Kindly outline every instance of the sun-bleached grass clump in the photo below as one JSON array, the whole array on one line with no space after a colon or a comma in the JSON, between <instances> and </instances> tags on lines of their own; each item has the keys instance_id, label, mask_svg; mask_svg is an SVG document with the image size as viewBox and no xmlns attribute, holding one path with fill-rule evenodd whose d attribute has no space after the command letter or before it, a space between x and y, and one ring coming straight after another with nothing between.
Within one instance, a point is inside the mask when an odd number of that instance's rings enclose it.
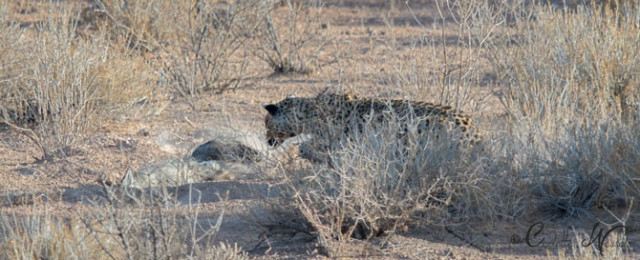
<instances>
[{"instance_id":1,"label":"sun-bleached grass clump","mask_svg":"<svg viewBox=\"0 0 640 260\"><path fill-rule=\"evenodd\" d=\"M294 204L318 235L321 246L330 252L335 249L330 246L335 240L345 242L352 238L369 239L404 228L409 222L434 223L455 222L467 218L484 214L480 208L492 208L491 202L483 200L490 196L489 192L490 183L486 182L482 170L481 152L459 144L455 137L434 130L433 134L418 134L417 127L421 124L418 118L409 122L391 116L381 125L366 125L362 133L342 137L337 149L328 152L329 163L299 164L285 169L285 175L289 180L289 194L295 200Z\"/></svg>"},{"instance_id":2,"label":"sun-bleached grass clump","mask_svg":"<svg viewBox=\"0 0 640 260\"><path fill-rule=\"evenodd\" d=\"M503 140L503 148L500 156L511 162L508 170L517 192L516 197L527 197L534 206L529 209L549 211L558 216L589 214L597 208L633 207L629 200L640 193L636 180L640 173L638 156L640 140L636 134L640 77L635 71L640 70L640 53L636 47L640 42L637 20L640 16L637 9L625 9L624 14L595 4L590 6L579 6L575 9L555 9L548 6L533 6L531 13L536 16L536 20L517 20L514 27L517 32L511 35L514 41L491 51L502 52L503 58L493 61L501 64L494 67L505 72L504 77L499 82L504 85L505 95L502 100L507 111L507 136Z\"/></svg>"},{"instance_id":3,"label":"sun-bleached grass clump","mask_svg":"<svg viewBox=\"0 0 640 260\"><path fill-rule=\"evenodd\" d=\"M90 37L82 37L78 32L76 16L70 11L49 9L45 20L36 26L34 30L23 29L4 22L0 26L7 34L0 40L7 48L7 64L2 73L12 73L0 83L3 87L0 91L0 117L4 123L26 135L37 145L41 152L40 158L49 158L63 156L73 151L74 146L83 141L107 119L121 119L113 116L138 103L139 116L163 96L153 84L153 76L146 62L138 58L129 56L128 52L116 44L110 43L102 32L96 32ZM20 52L20 56L10 55Z\"/></svg>"}]
</instances>

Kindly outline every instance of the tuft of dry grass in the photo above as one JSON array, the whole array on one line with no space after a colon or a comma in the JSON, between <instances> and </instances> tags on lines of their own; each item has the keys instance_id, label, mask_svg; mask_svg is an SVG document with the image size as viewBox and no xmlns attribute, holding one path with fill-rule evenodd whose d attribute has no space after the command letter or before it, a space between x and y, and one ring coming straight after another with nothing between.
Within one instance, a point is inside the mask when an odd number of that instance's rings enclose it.
<instances>
[{"instance_id":1,"label":"tuft of dry grass","mask_svg":"<svg viewBox=\"0 0 640 260\"><path fill-rule=\"evenodd\" d=\"M399 138L401 129L413 133L417 124L397 125L403 119L390 117L381 127L366 127L363 134L331 143L330 164L288 163L283 170L292 204L307 222L300 229L311 227L325 253L340 256L341 243L374 237L425 224L456 225L475 220L486 223L549 215L553 218L593 215L602 210L636 209L640 192L640 138L637 133L640 108L640 12L633 1L561 1L538 3L530 1L419 1L434 9L419 15L409 3L369 1L372 6L393 8L380 17L386 28L347 28L344 36L359 30L370 37L341 36L343 42L329 40L322 2L280 1L103 0L80 13L53 7L31 28L12 22L10 12L28 12L36 4L18 0L14 11L0 3L0 121L30 138L39 148L43 160L68 155L105 122L135 116L126 111L140 111L144 115L158 112L166 95L173 95L197 110L206 92L218 93L241 86L247 76L262 73L250 62L263 60L274 73L310 74L322 68L321 60L335 58L339 88L375 83L380 92L369 96L397 97L449 104L478 116L484 112L487 95L497 94L507 118L479 118L494 131L485 134L484 151L468 151L453 145L447 138L436 140L433 135ZM31 217L3 216L1 249L11 258L162 258L199 257L244 259L248 256L235 246L211 243L222 218L200 227L197 205L181 205L163 188L145 196L105 188L105 197L93 206L105 209L80 219L64 220L45 215ZM396 35L393 14L409 20L421 32L419 36ZM575 245L573 258L594 257L601 249ZM605 252L605 258L623 257L624 253L620 248ZM611 239L624 242L624 234L616 234ZM424 24L424 17L434 18L432 24ZM343 129L326 129L340 135Z\"/></svg>"},{"instance_id":2,"label":"tuft of dry grass","mask_svg":"<svg viewBox=\"0 0 640 260\"><path fill-rule=\"evenodd\" d=\"M505 81L510 87L505 103L511 113L523 113L518 117L533 117L545 124L553 123L556 113L550 111L560 112L569 120L581 116L603 121L617 120L632 124L636 121L638 88L633 86L640 84L638 77L634 72L640 65L638 52L636 46L640 40L637 36L639 29L635 22L637 15L622 16L607 9L600 10L596 7L579 7L575 11L551 9L537 6L536 19L529 27L518 28L522 36L518 44L522 46L513 52L514 58L505 62L502 67L508 71Z\"/></svg>"},{"instance_id":3,"label":"tuft of dry grass","mask_svg":"<svg viewBox=\"0 0 640 260\"><path fill-rule=\"evenodd\" d=\"M158 101L162 96L158 88L152 86L154 78L147 63L141 59L133 57L118 45L110 43L103 32L98 31L90 37L79 37L76 16L70 11L48 9L47 18L33 30L24 29L3 22L1 27L9 33L1 42L8 48L2 72L6 77L2 82L3 87L0 91L0 113L3 122L29 137L40 149L42 158L50 158L64 156L73 150L76 145L84 140L106 119L115 119L113 112L120 111L138 104L146 106Z\"/></svg>"}]
</instances>

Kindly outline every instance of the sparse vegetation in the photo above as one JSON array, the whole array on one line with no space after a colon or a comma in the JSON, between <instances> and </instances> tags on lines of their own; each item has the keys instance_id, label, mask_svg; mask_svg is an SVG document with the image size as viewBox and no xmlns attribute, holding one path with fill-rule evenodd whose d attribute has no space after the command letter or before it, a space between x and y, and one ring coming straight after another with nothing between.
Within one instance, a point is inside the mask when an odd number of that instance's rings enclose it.
<instances>
[{"instance_id":1,"label":"sparse vegetation","mask_svg":"<svg viewBox=\"0 0 640 260\"><path fill-rule=\"evenodd\" d=\"M557 9L541 6L533 9L536 20L517 26L517 45L523 47L503 46L492 51L511 53L512 57L499 60L496 69L506 72L501 84L505 85L505 96L503 100L507 113L508 137L504 143L506 150L515 149L512 155L505 155L513 158L515 173L523 182L521 187L527 187L525 196L532 196L538 207L551 208L559 215L575 215L601 207L609 208L630 206L629 199L638 195L640 191L632 180L638 175L637 166L638 138L633 134L637 125L639 78L633 71L638 70L639 54L636 47L638 43L637 11L632 9L624 15L594 4L593 6L579 6L575 9Z\"/></svg>"},{"instance_id":2,"label":"sparse vegetation","mask_svg":"<svg viewBox=\"0 0 640 260\"><path fill-rule=\"evenodd\" d=\"M105 118L115 119L114 112L120 112L138 102L157 102L157 89L151 86L152 77L145 62L135 57L126 57L127 53L107 41L104 35L98 32L90 39L80 37L74 12L50 9L47 14L47 19L28 32L9 23L3 22L4 29L19 37L3 39L7 45L6 68L3 73L15 73L5 79L2 83L0 107L3 122L29 137L40 148L40 158L63 157L74 150L75 146L90 136L95 129L100 126L99 122ZM17 53L21 53L20 57L12 56Z\"/></svg>"},{"instance_id":3,"label":"sparse vegetation","mask_svg":"<svg viewBox=\"0 0 640 260\"><path fill-rule=\"evenodd\" d=\"M219 213L216 221L206 223L199 219L200 206L198 196L185 205L178 206L177 198L172 194L168 193L166 187L147 193L141 193L135 190L119 189L103 186L103 196L93 202L92 210L81 215L70 219L56 217L48 212L52 205L46 204L31 206L29 213L1 213L0 234L3 238L0 248L5 254L3 259L170 259L178 258L216 259L248 259L248 255L237 246L224 243L213 244L212 239L219 230L224 214L224 209ZM47 210L43 216L39 211L41 208ZM200 191L193 190L194 195Z\"/></svg>"},{"instance_id":4,"label":"sparse vegetation","mask_svg":"<svg viewBox=\"0 0 640 260\"><path fill-rule=\"evenodd\" d=\"M383 131L369 134L367 141L349 145L343 153L332 155L337 163L333 167L319 166L294 170L293 193L298 207L319 235L321 244L326 240L348 241L349 237L368 239L387 231L393 231L402 223L419 218L447 226L459 223L460 219L520 219L542 213L555 218L574 217L593 214L600 209L637 208L632 199L640 193L634 180L637 176L638 138L632 134L637 123L638 89L636 70L637 15L633 9L625 9L625 13L602 7L596 3L573 9L514 3L509 10L501 6L477 2L467 5L457 2L439 1L441 19L433 26L444 31L445 19L455 19L459 32L451 48L443 36L438 44L426 37L411 48L415 54L434 49L430 57L441 55L440 64L425 59L401 59L402 63L389 73L391 82L408 87L412 97L424 89L426 96L437 96L451 104L461 100L466 103L475 98L467 96L476 85L483 84L479 73L488 71L481 64L488 61L494 65L495 82L504 90L502 102L507 112L506 129L497 131L504 136L494 141L488 133L485 153L475 155L471 161L432 144L428 153L419 145L410 149L413 157L403 157L397 143L385 142L385 137L397 135ZM436 86L437 92L427 86ZM399 129L391 124L389 129Z\"/></svg>"},{"instance_id":5,"label":"sparse vegetation","mask_svg":"<svg viewBox=\"0 0 640 260\"><path fill-rule=\"evenodd\" d=\"M322 164L290 169L286 174L290 179L291 196L295 199L294 203L318 234L321 245L330 256L342 255L329 246L334 239L344 242L352 238L369 239L385 234L390 234L406 226L410 221L419 219L424 224L440 223L470 218L479 207L491 207L490 202L475 201L470 197L485 198L489 196L482 187L488 185L479 161L474 160L474 152L456 148L455 141L446 138L436 139L435 135L423 136L417 134L418 119L408 124L408 138L397 138L404 127L399 118L388 118L383 128L367 126L363 135L342 144L340 149L330 153L331 165ZM446 212L455 212L451 217Z\"/></svg>"},{"instance_id":6,"label":"sparse vegetation","mask_svg":"<svg viewBox=\"0 0 640 260\"><path fill-rule=\"evenodd\" d=\"M322 31L323 26L329 26L326 24L322 25L321 21L323 6L321 1L311 1L307 2L292 0L283 0L278 3L265 1L266 5L262 7L262 15L264 21L257 37L255 53L271 67L275 73L293 73L308 74L314 72L320 65L319 53L324 49L329 39Z\"/></svg>"},{"instance_id":7,"label":"sparse vegetation","mask_svg":"<svg viewBox=\"0 0 640 260\"><path fill-rule=\"evenodd\" d=\"M249 52L244 47L248 39L253 36L261 21L258 15L260 8L260 1L255 0L238 2L210 1L138 1L101 1L92 14L106 14L106 23L96 22L106 27L113 40L124 42L133 49L145 51L158 59L161 73L165 76L171 92L185 98L193 110L198 109L203 92L221 93L226 90L236 88L246 76Z\"/></svg>"},{"instance_id":8,"label":"sparse vegetation","mask_svg":"<svg viewBox=\"0 0 640 260\"><path fill-rule=\"evenodd\" d=\"M241 4L235 3L222 6L204 1L198 1L196 5L192 6L183 5L174 7L176 11L170 19L174 20L173 27L173 34L164 50L164 73L168 76L173 89L182 96L187 98L194 109L196 108L201 94L205 92L211 92L220 93L226 90L238 87L243 79L247 77L248 52L244 49L246 42L254 33L260 22L255 15L259 6L259 1L248 1Z\"/></svg>"},{"instance_id":9,"label":"sparse vegetation","mask_svg":"<svg viewBox=\"0 0 640 260\"><path fill-rule=\"evenodd\" d=\"M27 216L9 215L3 215L1 227L3 239L3 243L0 247L4 253L2 259L108 259L110 253L113 258L124 259L122 252L113 251L109 252L105 252L101 247L112 248L116 248L118 244L117 238L104 233L100 234L92 234L79 219L74 219L67 222L59 220L47 215L41 215L37 212L36 215Z\"/></svg>"},{"instance_id":10,"label":"sparse vegetation","mask_svg":"<svg viewBox=\"0 0 640 260\"><path fill-rule=\"evenodd\" d=\"M536 221L570 223L571 243L531 254L560 258L614 259L636 255L640 189L640 18L637 1L482 1L422 0L418 1L176 0L121 0L79 1L12 1L0 4L0 172L8 197L28 198L29 192L10 193L37 182L34 194L60 194L59 198L17 200L0 208L0 259L238 259L322 255L333 257L361 257L412 258L395 239L402 236L448 247L435 254L450 258L460 244L494 254L514 254L504 250L509 230L496 234L503 225L519 230ZM220 128L229 120L236 128L261 126L265 115L258 105L292 94L310 96L326 89L350 89L367 98L419 100L450 105L471 114L483 135L482 145L469 149L455 145L451 137L416 134L418 122L385 113L383 127L364 126L360 135L323 141L332 146L325 162L311 162L297 156L278 155L256 173L239 174L237 180L200 186L207 195L195 196L200 190L185 186L135 190L94 184L95 180L159 161L159 156L183 156L158 145L166 139L193 142L206 138L206 128ZM254 231L241 221L250 212L272 222L258 228L263 234L219 236L228 216L238 229ZM592 223L622 227L604 238L617 246L606 248L580 243L593 237ZM424 229L453 235L454 239L425 239L411 231ZM482 230L482 236L468 239L453 229ZM286 246L277 247L275 235L283 235ZM255 199L254 191L264 188L265 198ZM327 127L333 137L346 131ZM245 184L250 190L233 189ZM234 161L225 154L219 160ZM363 247L354 253L349 246Z\"/></svg>"}]
</instances>

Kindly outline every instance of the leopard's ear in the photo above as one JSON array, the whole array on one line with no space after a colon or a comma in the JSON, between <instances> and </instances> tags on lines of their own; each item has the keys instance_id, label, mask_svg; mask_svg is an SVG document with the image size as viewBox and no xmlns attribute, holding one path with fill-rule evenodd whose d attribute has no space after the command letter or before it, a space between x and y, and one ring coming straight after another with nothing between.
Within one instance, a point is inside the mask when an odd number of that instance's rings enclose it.
<instances>
[{"instance_id":1,"label":"leopard's ear","mask_svg":"<svg viewBox=\"0 0 640 260\"><path fill-rule=\"evenodd\" d=\"M353 90L349 89L345 89L344 92L344 96L346 96L348 100L356 100L358 98L356 94Z\"/></svg>"},{"instance_id":2,"label":"leopard's ear","mask_svg":"<svg viewBox=\"0 0 640 260\"><path fill-rule=\"evenodd\" d=\"M295 98L296 96L292 94L288 94L286 98L289 99Z\"/></svg>"},{"instance_id":3,"label":"leopard's ear","mask_svg":"<svg viewBox=\"0 0 640 260\"><path fill-rule=\"evenodd\" d=\"M265 104L261 105L267 110L270 115L274 116L278 111L278 107L276 105L272 104Z\"/></svg>"}]
</instances>

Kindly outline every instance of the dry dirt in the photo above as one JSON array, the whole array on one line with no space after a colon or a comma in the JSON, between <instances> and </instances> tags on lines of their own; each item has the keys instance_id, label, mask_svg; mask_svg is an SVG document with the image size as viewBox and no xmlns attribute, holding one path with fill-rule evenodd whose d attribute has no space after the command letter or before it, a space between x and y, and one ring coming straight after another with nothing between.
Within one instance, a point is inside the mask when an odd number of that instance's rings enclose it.
<instances>
[{"instance_id":1,"label":"dry dirt","mask_svg":"<svg viewBox=\"0 0 640 260\"><path fill-rule=\"evenodd\" d=\"M218 133L241 132L260 135L264 132L262 103L277 101L289 94L304 96L313 95L327 88L348 87L365 96L388 95L393 92L378 74L393 69L387 62L389 53L384 44L392 33L407 49L418 36L438 33L429 26L421 27L406 9L389 10L385 5L361 5L348 1L341 5L329 5L325 8L326 34L342 40L347 64L328 63L310 75L273 75L267 64L256 61L249 70L255 75L245 80L238 89L219 94L208 94L202 97L202 108L195 112L180 98L172 99L163 111L153 118L137 119L110 122L103 127L74 153L66 158L39 162L37 150L28 138L7 129L0 130L0 191L14 200L3 200L0 211L14 211L32 204L47 205L53 215L66 216L91 211L94 206L87 199L102 194L101 175L116 185L128 169L134 169L169 158L187 156L196 146L209 140ZM520 238L524 238L531 223L516 223L506 220L490 229L479 223L465 223L447 228L440 226L412 227L391 236L375 239L371 244L355 241L340 258L405 259L536 259L556 255L559 247L569 255L571 250L567 241L549 242L553 237L574 237L572 229L566 225L577 221L558 221L550 222L541 235L547 238L546 243L536 247L528 246ZM291 230L265 227L261 220L270 218L268 192L274 183L271 173L267 172L230 181L197 183L192 186L202 192L202 215L214 219L221 210L225 208L225 219L217 239L237 244L257 259L294 259L323 258L312 237ZM488 83L473 90L483 97L484 105L465 108L478 118L480 125L498 127L490 121L499 119L503 113L498 97L499 91ZM423 8L417 19L428 25L437 17L435 11ZM632 248L640 248L640 235L628 235ZM47 194L49 198L34 201L29 197L20 194ZM394 25L386 25L381 15L390 17ZM179 196L187 196L185 187L181 187ZM581 227L590 228L592 222L586 220ZM30 23L33 16L17 18ZM433 101L426 97L419 97L428 101Z\"/></svg>"}]
</instances>

